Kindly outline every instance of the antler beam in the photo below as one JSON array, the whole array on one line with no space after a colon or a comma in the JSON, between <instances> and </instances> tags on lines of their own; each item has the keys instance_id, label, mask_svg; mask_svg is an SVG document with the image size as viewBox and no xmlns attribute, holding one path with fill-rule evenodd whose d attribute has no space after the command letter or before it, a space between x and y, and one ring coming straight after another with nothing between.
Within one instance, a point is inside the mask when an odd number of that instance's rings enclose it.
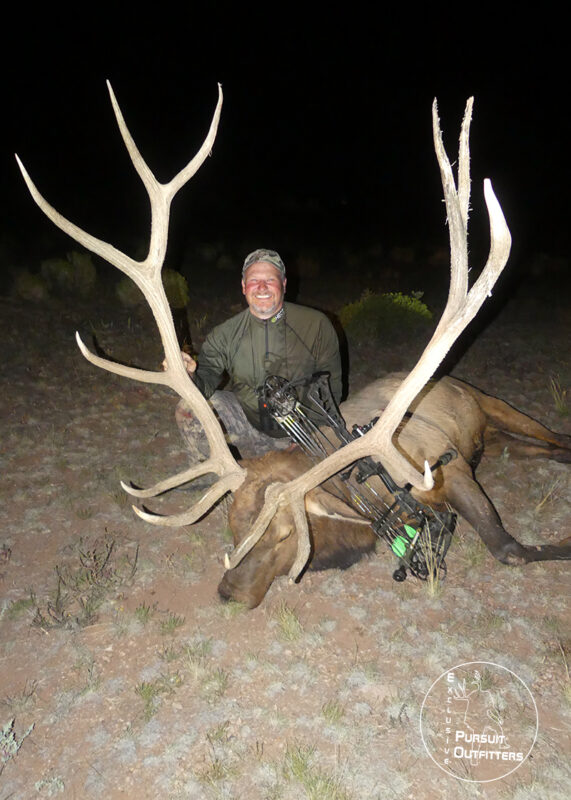
<instances>
[{"instance_id":1,"label":"antler beam","mask_svg":"<svg viewBox=\"0 0 571 800\"><path fill-rule=\"evenodd\" d=\"M146 490L137 490L122 483L124 490L136 497L152 497L201 475L212 472L219 476L217 483L187 512L169 517L148 514L134 507L135 512L148 521L158 524L171 526L189 524L201 517L225 492L234 490L245 480L246 472L235 461L225 441L223 432L210 406L187 373L183 362L161 276L161 272L166 253L171 203L177 193L197 171L211 152L217 133L223 98L220 84L218 100L207 136L196 155L166 184L159 183L141 155L128 129L110 84L106 82L119 128L131 160L147 191L151 207L151 231L148 255L143 261L137 262L108 243L91 235L64 217L49 204L37 189L19 158L15 156L34 201L53 223L86 248L115 266L132 279L143 293L154 315L164 348L167 366L163 372L149 371L118 364L93 354L84 344L76 332L77 342L84 357L94 365L131 379L170 387L188 403L203 427L209 444L210 455L207 460Z\"/></svg>"},{"instance_id":2,"label":"antler beam","mask_svg":"<svg viewBox=\"0 0 571 800\"><path fill-rule=\"evenodd\" d=\"M494 194L489 180L484 180L484 194L490 221L490 251L486 265L472 288L468 292L468 259L467 230L470 189L469 158L469 132L472 114L473 97L467 101L460 135L457 188L449 160L443 145L436 100L432 109L434 145L440 169L448 220L451 255L449 296L441 319L430 341L416 365L402 383L378 421L367 434L337 451L289 484L271 484L266 491L265 503L250 533L226 559L226 568L235 568L262 536L279 506L289 505L294 515L298 539L298 549L296 559L289 573L290 579L297 578L307 562L310 550L309 534L304 507L305 494L356 460L369 455L380 461L398 483L409 483L420 489L429 489L432 485L432 477L426 461L424 475L418 472L395 447L392 440L398 426L411 403L433 374L454 342L475 316L493 287L508 260L511 246L511 236L500 206Z\"/></svg>"}]
</instances>

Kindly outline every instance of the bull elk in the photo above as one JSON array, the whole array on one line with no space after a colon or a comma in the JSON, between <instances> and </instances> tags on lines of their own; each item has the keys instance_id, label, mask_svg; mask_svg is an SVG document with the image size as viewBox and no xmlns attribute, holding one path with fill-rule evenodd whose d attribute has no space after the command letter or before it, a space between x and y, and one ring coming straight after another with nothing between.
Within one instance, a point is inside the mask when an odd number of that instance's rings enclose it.
<instances>
[{"instance_id":1,"label":"bull elk","mask_svg":"<svg viewBox=\"0 0 571 800\"><path fill-rule=\"evenodd\" d=\"M161 278L167 243L170 206L174 196L199 168L213 148L222 104L222 87L208 133L196 156L166 184L159 183L136 147L109 83L112 104L124 143L149 196L151 208L151 230L148 256L140 263L78 227L53 209L38 191L19 159L19 166L35 202L56 225L89 250L108 261L134 280L148 301L160 333L167 365L164 371L150 371L118 364L91 353L76 333L77 343L86 359L97 366L135 380L169 386L187 402L203 427L209 444L209 458L143 491L122 483L123 489L135 498L150 498L210 472L218 479L187 512L166 516L155 515L133 506L135 513L149 522L164 526L180 526L195 523L227 492L235 492L236 519L246 487L257 485L260 513L248 519L248 534L235 533L236 548L224 559L227 571L219 589L222 595L244 600L252 607L260 602L275 575L288 573L291 579L297 579L312 556L314 566L327 565L319 556L319 540L312 541L307 517L319 504L320 485L358 459L369 456L380 462L399 484L410 484L417 494L436 504L449 502L473 524L495 556L509 563L571 557L571 547L524 547L511 538L481 491L477 497L470 485L469 464L484 438L486 412L473 394L474 416L481 422L473 428L471 447L451 438L467 468L457 469L458 482L445 480L441 469L433 477L429 464L432 454L426 427L420 426L412 448L395 436L408 409L419 396L455 340L476 315L507 262L511 245L510 233L489 180L484 180L484 194L490 220L490 251L486 265L472 287L468 289L467 225L470 190L469 163L469 133L473 99L467 101L460 137L457 188L440 132L436 101L433 105L434 146L441 174L448 219L451 254L451 275L448 302L434 334L413 370L392 383L377 422L363 435L309 468L297 454L270 454L278 468L275 472L265 464L266 480L258 486L259 462L237 463L231 454L214 413L185 370ZM276 558L258 588L249 589L255 582L241 574L257 576L267 568L254 556L264 543L277 553L276 544L288 540L287 556ZM565 451L569 460L569 442L530 420L537 428L530 434L549 443L548 455ZM359 552L360 543L353 545L349 534L341 535L341 549ZM417 417L421 419L422 404L437 394L425 390L426 398L418 404ZM357 517L346 508L337 512L339 517ZM453 392L456 382L441 384ZM415 427L407 423L403 431L413 431ZM277 523L287 518L285 529ZM368 524L356 522L362 531Z\"/></svg>"},{"instance_id":2,"label":"bull elk","mask_svg":"<svg viewBox=\"0 0 571 800\"><path fill-rule=\"evenodd\" d=\"M531 561L571 559L571 545L524 546L511 537L503 527L496 510L472 475L483 452L500 455L507 446L511 458L526 457L548 458L571 464L571 437L557 434L499 399L492 397L461 381L446 376L436 383L425 386L414 401L407 416L394 437L395 444L415 464L421 464L426 457L433 464L441 454L455 451L457 456L434 472L434 486L428 490L413 490L412 494L418 501L440 513L451 506L474 528L492 554L503 563L515 565ZM378 540L369 521L357 513L353 505L339 499L339 482L330 488L327 482L305 496L312 544L312 555L308 569L345 568L373 550ZM260 603L275 578L288 572L295 558L296 548L292 516L287 509L280 509L263 536L241 562L226 572L219 586L219 593L225 599L235 599L253 608ZM274 480L293 480L303 474L312 463L300 448L242 462L249 473L230 510L229 521L237 546L248 530L263 499L266 486ZM388 404L405 376L393 374L375 381L341 405L341 410L348 426L376 417ZM380 501L387 509L394 500L378 478L372 477Z\"/></svg>"}]
</instances>

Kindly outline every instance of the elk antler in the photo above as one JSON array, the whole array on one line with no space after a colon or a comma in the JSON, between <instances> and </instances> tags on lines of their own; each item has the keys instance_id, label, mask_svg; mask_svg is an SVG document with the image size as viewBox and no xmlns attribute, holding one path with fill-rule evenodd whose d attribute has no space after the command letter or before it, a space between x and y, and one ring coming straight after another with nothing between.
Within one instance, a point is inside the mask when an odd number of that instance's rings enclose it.
<instances>
[{"instance_id":1,"label":"elk antler","mask_svg":"<svg viewBox=\"0 0 571 800\"><path fill-rule=\"evenodd\" d=\"M149 252L143 261L137 262L111 245L89 234L59 214L40 194L17 155L17 160L33 199L52 222L82 245L118 268L132 279L143 293L154 315L163 344L167 365L163 372L148 371L115 363L91 353L76 332L76 338L81 351L88 361L111 372L139 381L169 386L188 403L204 429L209 444L210 454L208 459L146 490L138 490L122 483L123 488L133 496L143 498L155 496L201 475L212 472L220 478L191 509L184 513L170 516L160 516L147 513L133 506L135 512L144 519L159 525L177 526L193 523L210 509L215 502L227 492L235 490L246 478L246 471L236 463L225 441L222 430L210 406L187 373L183 362L161 276L167 246L170 206L176 194L196 172L211 152L216 135L222 104L222 90L220 84L218 100L208 134L194 158L166 184L159 183L140 154L127 127L109 82L107 82L112 104L121 134L133 164L143 183L149 196L151 208L151 230Z\"/></svg>"},{"instance_id":2,"label":"elk antler","mask_svg":"<svg viewBox=\"0 0 571 800\"><path fill-rule=\"evenodd\" d=\"M435 99L432 109L434 144L441 175L447 212L451 253L451 277L447 304L436 330L416 365L403 381L378 421L367 434L345 446L287 485L276 483L269 485L265 494L265 503L250 533L226 559L226 568L234 568L260 539L279 506L289 505L293 513L298 539L297 557L289 572L290 579L297 578L307 562L310 551L309 533L304 507L304 498L306 493L355 461L369 455L380 461L399 484L409 483L420 489L429 489L432 485L432 477L426 461L424 475L418 472L394 446L392 438L408 407L433 374L454 342L478 312L508 260L511 244L511 237L500 206L494 194L489 180L484 180L484 194L490 220L490 251L486 265L472 288L468 292L468 262L467 225L470 190L469 163L469 133L473 101L472 97L467 101L460 137L457 189L449 160L444 149Z\"/></svg>"}]
</instances>

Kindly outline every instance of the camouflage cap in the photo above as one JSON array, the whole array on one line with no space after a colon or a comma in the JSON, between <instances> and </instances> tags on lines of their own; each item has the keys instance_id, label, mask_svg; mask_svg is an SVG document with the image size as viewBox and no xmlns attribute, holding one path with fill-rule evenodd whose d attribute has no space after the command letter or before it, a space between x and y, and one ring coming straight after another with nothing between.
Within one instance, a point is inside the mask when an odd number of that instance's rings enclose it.
<instances>
[{"instance_id":1,"label":"camouflage cap","mask_svg":"<svg viewBox=\"0 0 571 800\"><path fill-rule=\"evenodd\" d=\"M242 270L242 278L248 268L255 263L262 262L266 262L271 264L278 269L284 279L286 273L285 266L280 256L276 251L268 249L261 248L251 252L246 258Z\"/></svg>"}]
</instances>

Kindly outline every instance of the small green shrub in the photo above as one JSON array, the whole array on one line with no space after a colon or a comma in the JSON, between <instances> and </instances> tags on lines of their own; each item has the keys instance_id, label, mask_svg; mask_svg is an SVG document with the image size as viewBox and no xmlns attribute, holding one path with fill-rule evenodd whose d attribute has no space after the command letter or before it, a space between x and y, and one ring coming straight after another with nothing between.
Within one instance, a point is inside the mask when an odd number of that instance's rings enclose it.
<instances>
[{"instance_id":1,"label":"small green shrub","mask_svg":"<svg viewBox=\"0 0 571 800\"><path fill-rule=\"evenodd\" d=\"M171 674L162 674L153 681L148 682L144 681L135 687L135 692L143 700L143 718L148 722L154 715L158 711L161 695L172 695L182 682L182 677L176 672Z\"/></svg>"},{"instance_id":2,"label":"small green shrub","mask_svg":"<svg viewBox=\"0 0 571 800\"><path fill-rule=\"evenodd\" d=\"M134 612L136 618L142 625L146 625L150 620L154 614L157 607L155 603L153 606L144 603L144 602L137 606Z\"/></svg>"},{"instance_id":3,"label":"small green shrub","mask_svg":"<svg viewBox=\"0 0 571 800\"><path fill-rule=\"evenodd\" d=\"M299 782L305 791L308 800L349 800L349 795L345 789L339 777L320 768L316 763L317 755L314 747L300 743L290 743L287 747L283 765L283 775L288 782L293 781Z\"/></svg>"},{"instance_id":4,"label":"small green shrub","mask_svg":"<svg viewBox=\"0 0 571 800\"><path fill-rule=\"evenodd\" d=\"M64 295L73 295L86 298L91 294L95 286L97 275L90 253L71 251L65 258L53 258L43 261L40 268L41 275L55 294Z\"/></svg>"},{"instance_id":5,"label":"small green shrub","mask_svg":"<svg viewBox=\"0 0 571 800\"><path fill-rule=\"evenodd\" d=\"M97 273L91 256L89 253L73 251L67 254L68 261L70 261L74 269L73 291L82 297L85 297L91 294L95 286L97 278Z\"/></svg>"},{"instance_id":6,"label":"small green shrub","mask_svg":"<svg viewBox=\"0 0 571 800\"><path fill-rule=\"evenodd\" d=\"M49 297L49 287L47 282L40 274L31 274L28 269L23 269L16 272L12 289L13 294L17 297L28 302L39 303L43 303L47 301Z\"/></svg>"},{"instance_id":7,"label":"small green shrub","mask_svg":"<svg viewBox=\"0 0 571 800\"><path fill-rule=\"evenodd\" d=\"M229 673L221 668L216 668L211 670L207 670L203 676L201 682L200 691L200 695L208 704L213 704L221 698L227 690L229 683Z\"/></svg>"},{"instance_id":8,"label":"small green shrub","mask_svg":"<svg viewBox=\"0 0 571 800\"><path fill-rule=\"evenodd\" d=\"M294 609L290 608L285 602L281 602L276 609L274 614L281 637L287 641L296 641L303 635L304 631L303 625Z\"/></svg>"},{"instance_id":9,"label":"small green shrub","mask_svg":"<svg viewBox=\"0 0 571 800\"><path fill-rule=\"evenodd\" d=\"M40 267L40 273L50 288L63 293L71 287L73 279L73 265L65 258L56 257L42 261Z\"/></svg>"},{"instance_id":10,"label":"small green shrub","mask_svg":"<svg viewBox=\"0 0 571 800\"><path fill-rule=\"evenodd\" d=\"M170 612L166 620L162 621L160 626L161 628L161 632L166 635L170 634L174 634L176 630L184 625L185 621L185 617L176 614L172 612Z\"/></svg>"},{"instance_id":11,"label":"small green shrub","mask_svg":"<svg viewBox=\"0 0 571 800\"><path fill-rule=\"evenodd\" d=\"M72 251L64 258L57 257L48 259L41 262L39 273L32 273L26 268L15 271L12 291L14 295L29 302L43 303L47 301L51 295L88 297L92 292L96 283L97 275L90 253Z\"/></svg>"},{"instance_id":12,"label":"small green shrub","mask_svg":"<svg viewBox=\"0 0 571 800\"><path fill-rule=\"evenodd\" d=\"M338 724L345 714L345 710L342 704L335 700L332 700L325 703L322 707L322 714L325 720L330 724Z\"/></svg>"},{"instance_id":13,"label":"small green shrub","mask_svg":"<svg viewBox=\"0 0 571 800\"><path fill-rule=\"evenodd\" d=\"M186 279L178 272L171 269L164 269L162 276L163 284L168 301L171 308L178 309L182 309L186 307L190 298L189 288Z\"/></svg>"},{"instance_id":14,"label":"small green shrub","mask_svg":"<svg viewBox=\"0 0 571 800\"><path fill-rule=\"evenodd\" d=\"M122 305L126 308L133 308L144 305L145 303L144 295L133 281L127 277L123 277L116 285L115 292Z\"/></svg>"},{"instance_id":15,"label":"small green shrub","mask_svg":"<svg viewBox=\"0 0 571 800\"><path fill-rule=\"evenodd\" d=\"M181 274L174 270L170 269L164 269L162 275L163 284L169 305L174 309L183 309L187 306L190 296L187 281ZM133 281L129 277L124 277L118 283L115 290L120 302L127 308L133 308L137 306L142 305L146 302L142 293Z\"/></svg>"},{"instance_id":16,"label":"small green shrub","mask_svg":"<svg viewBox=\"0 0 571 800\"><path fill-rule=\"evenodd\" d=\"M410 295L395 293L378 294L366 290L358 301L343 306L339 313L339 319L348 336L356 341L380 338L386 339L407 338L413 333L417 333L429 327L433 314L421 300L421 292Z\"/></svg>"}]
</instances>

